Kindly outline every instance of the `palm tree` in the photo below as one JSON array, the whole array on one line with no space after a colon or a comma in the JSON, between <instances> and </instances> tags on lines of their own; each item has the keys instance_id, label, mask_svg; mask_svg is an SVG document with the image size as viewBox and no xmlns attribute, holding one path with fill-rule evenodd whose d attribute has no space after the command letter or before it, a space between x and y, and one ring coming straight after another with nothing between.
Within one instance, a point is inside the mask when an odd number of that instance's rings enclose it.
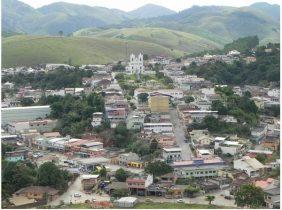
<instances>
[{"instance_id":1,"label":"palm tree","mask_svg":"<svg viewBox=\"0 0 282 210\"><path fill-rule=\"evenodd\" d=\"M215 196L209 195L207 197L206 195L206 200L209 201L209 205L211 205L212 201L216 200L215 199Z\"/></svg>"}]
</instances>

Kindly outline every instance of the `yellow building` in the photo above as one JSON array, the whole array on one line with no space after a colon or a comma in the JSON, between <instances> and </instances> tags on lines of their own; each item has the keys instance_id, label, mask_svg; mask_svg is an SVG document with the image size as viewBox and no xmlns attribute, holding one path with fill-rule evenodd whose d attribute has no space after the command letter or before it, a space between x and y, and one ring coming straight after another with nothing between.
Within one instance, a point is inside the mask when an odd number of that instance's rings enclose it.
<instances>
[{"instance_id":1,"label":"yellow building","mask_svg":"<svg viewBox=\"0 0 282 210\"><path fill-rule=\"evenodd\" d=\"M149 106L151 110L151 112L158 112L162 113L165 112L169 112L169 96L161 94L155 94L150 96L148 102L149 102Z\"/></svg>"}]
</instances>

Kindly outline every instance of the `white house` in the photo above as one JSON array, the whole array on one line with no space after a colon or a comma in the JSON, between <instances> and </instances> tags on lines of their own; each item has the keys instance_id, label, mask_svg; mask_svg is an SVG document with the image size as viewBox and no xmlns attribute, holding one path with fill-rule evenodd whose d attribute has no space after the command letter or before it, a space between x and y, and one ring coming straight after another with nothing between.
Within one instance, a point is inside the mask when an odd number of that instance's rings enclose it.
<instances>
[{"instance_id":1,"label":"white house","mask_svg":"<svg viewBox=\"0 0 282 210\"><path fill-rule=\"evenodd\" d=\"M96 112L91 115L93 116L92 119L91 125L94 127L100 126L102 123L103 117L103 113L101 112Z\"/></svg>"},{"instance_id":2,"label":"white house","mask_svg":"<svg viewBox=\"0 0 282 210\"><path fill-rule=\"evenodd\" d=\"M172 134L173 134L173 127L172 123L144 123L143 128L144 128L144 132L148 134L155 133Z\"/></svg>"},{"instance_id":3,"label":"white house","mask_svg":"<svg viewBox=\"0 0 282 210\"><path fill-rule=\"evenodd\" d=\"M234 141L226 141L218 142L220 141L215 141L214 149L218 149L220 148L222 152L222 154L227 154L234 155L238 153L241 149L243 145L238 142Z\"/></svg>"},{"instance_id":4,"label":"white house","mask_svg":"<svg viewBox=\"0 0 282 210\"><path fill-rule=\"evenodd\" d=\"M130 62L129 62L127 67L126 68L126 72L131 73L129 74L139 73L137 74L142 73L143 73L144 69L143 60L143 56L141 53L137 56L136 56L133 54L130 55Z\"/></svg>"},{"instance_id":5,"label":"white house","mask_svg":"<svg viewBox=\"0 0 282 210\"><path fill-rule=\"evenodd\" d=\"M243 171L250 177L258 177L263 173L265 166L256 159L248 156L244 156L244 157L240 159L234 160L234 169L242 170Z\"/></svg>"},{"instance_id":6,"label":"white house","mask_svg":"<svg viewBox=\"0 0 282 210\"><path fill-rule=\"evenodd\" d=\"M181 150L182 152L181 148L177 147L172 147L174 148L163 148L163 154L162 152L163 158L167 161L180 161L182 159L181 156Z\"/></svg>"}]
</instances>

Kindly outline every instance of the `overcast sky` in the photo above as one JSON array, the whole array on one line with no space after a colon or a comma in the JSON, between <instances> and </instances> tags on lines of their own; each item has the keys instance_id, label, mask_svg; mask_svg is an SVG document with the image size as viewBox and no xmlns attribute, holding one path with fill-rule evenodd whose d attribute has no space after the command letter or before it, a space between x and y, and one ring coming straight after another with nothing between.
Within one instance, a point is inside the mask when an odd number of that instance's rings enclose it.
<instances>
[{"instance_id":1,"label":"overcast sky","mask_svg":"<svg viewBox=\"0 0 282 210\"><path fill-rule=\"evenodd\" d=\"M113 8L120 9L126 11L130 11L149 3L160 5L176 11L180 11L184 9L188 8L194 5L200 5L198 6L209 5L234 6L236 7L247 6L253 3L258 2L267 2L273 4L280 4L280 0L267 0L263 1L263 0L259 1L255 0L62 0L65 2L78 4L82 4L92 6L101 6L109 8ZM26 3L30 5L35 8L36 8L56 2L62 2L59 0L19 0Z\"/></svg>"}]
</instances>

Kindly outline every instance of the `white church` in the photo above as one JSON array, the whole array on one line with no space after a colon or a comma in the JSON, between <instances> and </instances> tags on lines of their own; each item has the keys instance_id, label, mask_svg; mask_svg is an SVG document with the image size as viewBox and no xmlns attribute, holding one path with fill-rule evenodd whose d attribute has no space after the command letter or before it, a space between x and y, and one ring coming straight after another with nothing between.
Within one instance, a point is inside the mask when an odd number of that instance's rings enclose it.
<instances>
[{"instance_id":1,"label":"white church","mask_svg":"<svg viewBox=\"0 0 282 210\"><path fill-rule=\"evenodd\" d=\"M126 72L132 74L140 74L144 72L143 57L143 55L141 53L137 56L136 56L133 54L130 55L130 60L127 67L126 68Z\"/></svg>"}]
</instances>

